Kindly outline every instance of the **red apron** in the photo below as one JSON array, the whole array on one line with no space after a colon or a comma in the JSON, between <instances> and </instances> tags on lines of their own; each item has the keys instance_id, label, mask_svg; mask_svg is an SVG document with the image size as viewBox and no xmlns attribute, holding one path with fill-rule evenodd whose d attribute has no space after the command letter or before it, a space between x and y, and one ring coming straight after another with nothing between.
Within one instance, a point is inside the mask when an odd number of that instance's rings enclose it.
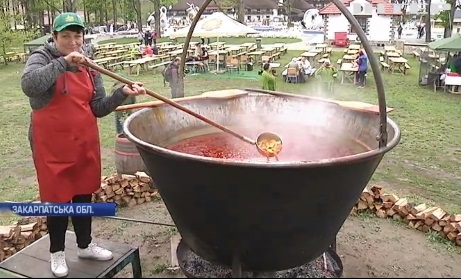
<instances>
[{"instance_id":1,"label":"red apron","mask_svg":"<svg viewBox=\"0 0 461 279\"><path fill-rule=\"evenodd\" d=\"M90 194L97 190L101 183L101 164L99 134L97 120L93 114L89 104L94 94L93 72L82 67L75 73L67 71L58 78L55 84L54 96L49 104L41 109L33 111L32 116L33 157L39 186L40 198L42 202L70 202L75 195Z\"/></svg>"}]
</instances>

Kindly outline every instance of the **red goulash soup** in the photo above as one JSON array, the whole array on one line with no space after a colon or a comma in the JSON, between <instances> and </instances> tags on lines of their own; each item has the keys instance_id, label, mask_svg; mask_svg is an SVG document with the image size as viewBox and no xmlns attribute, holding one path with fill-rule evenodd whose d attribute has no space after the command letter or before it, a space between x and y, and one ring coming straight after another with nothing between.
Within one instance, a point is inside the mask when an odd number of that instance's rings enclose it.
<instances>
[{"instance_id":1,"label":"red goulash soup","mask_svg":"<svg viewBox=\"0 0 461 279\"><path fill-rule=\"evenodd\" d=\"M324 159L343 157L368 151L369 149L358 143L352 140L335 140L334 142L326 137L316 136L311 135L308 137L300 133L298 135L290 137L284 137L282 133L280 135L283 141L283 146L282 151L277 155L279 162L288 161L312 161ZM231 135L224 133L215 133L201 136L191 137L171 145L166 148L179 152L194 155L206 157L235 160L240 161L268 161L257 150L255 146L245 142Z\"/></svg>"}]
</instances>

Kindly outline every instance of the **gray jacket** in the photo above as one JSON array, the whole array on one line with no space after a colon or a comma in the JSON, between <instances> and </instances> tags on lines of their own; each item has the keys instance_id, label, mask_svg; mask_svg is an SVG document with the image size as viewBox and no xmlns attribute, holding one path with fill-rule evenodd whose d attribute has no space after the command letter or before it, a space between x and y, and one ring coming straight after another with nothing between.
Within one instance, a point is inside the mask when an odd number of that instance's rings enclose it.
<instances>
[{"instance_id":1,"label":"gray jacket","mask_svg":"<svg viewBox=\"0 0 461 279\"><path fill-rule=\"evenodd\" d=\"M36 51L31 54L26 63L21 79L21 87L24 94L28 97L31 108L35 110L45 107L52 99L54 94L54 88L57 78L66 71L73 71L75 70L68 64L64 58L54 46L53 42L47 41L42 50L46 51L49 55ZM117 107L122 104L127 97L123 92L121 87L116 90L112 95L107 96L104 86L101 74L97 74L94 78L95 94L90 102L91 109L95 117L103 117L111 113ZM30 129L29 134L29 141L32 138ZM55 59L50 60L51 57Z\"/></svg>"},{"instance_id":2,"label":"gray jacket","mask_svg":"<svg viewBox=\"0 0 461 279\"><path fill-rule=\"evenodd\" d=\"M33 52L27 61L21 79L21 86L24 93L29 99L30 105L32 109L36 110L44 107L52 100L54 92L54 86L58 77L66 71L73 71L64 58L58 51L51 42L45 42L44 48L54 59L50 61L49 57L40 52ZM94 78L95 94L90 103L90 106L95 117L103 117L109 114L128 97L122 91L122 87L116 90L113 95L107 96L104 86L101 74L97 74Z\"/></svg>"}]
</instances>

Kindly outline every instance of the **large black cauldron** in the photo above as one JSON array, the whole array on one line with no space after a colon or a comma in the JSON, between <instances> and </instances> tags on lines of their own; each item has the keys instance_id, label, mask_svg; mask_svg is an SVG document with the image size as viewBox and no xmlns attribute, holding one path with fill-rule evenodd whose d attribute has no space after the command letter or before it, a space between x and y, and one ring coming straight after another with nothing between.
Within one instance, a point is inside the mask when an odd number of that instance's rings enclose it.
<instances>
[{"instance_id":1,"label":"large black cauldron","mask_svg":"<svg viewBox=\"0 0 461 279\"><path fill-rule=\"evenodd\" d=\"M165 146L196 135L206 134L219 131L207 124L169 105L162 103L134 113L125 121L124 131L128 138L135 143L185 243L199 256L215 264L230 266L236 258L240 262L243 270L260 271L284 270L301 265L317 257L327 250L386 152L395 147L400 138L399 128L392 120L387 119L387 130L389 141L385 146L379 147L377 137L382 131L380 127L380 115L351 110L330 102L302 97L279 97L261 93L247 92L229 97L207 97L201 96L179 100L181 104L198 113L235 130L253 128L254 133L246 136L254 137L260 132L273 130L274 126L288 126L320 130L327 135L338 139L338 144L343 144L344 135L366 144L371 151L340 158L309 162L280 162L268 164L264 162L241 162L201 157L170 151Z\"/></svg>"}]
</instances>

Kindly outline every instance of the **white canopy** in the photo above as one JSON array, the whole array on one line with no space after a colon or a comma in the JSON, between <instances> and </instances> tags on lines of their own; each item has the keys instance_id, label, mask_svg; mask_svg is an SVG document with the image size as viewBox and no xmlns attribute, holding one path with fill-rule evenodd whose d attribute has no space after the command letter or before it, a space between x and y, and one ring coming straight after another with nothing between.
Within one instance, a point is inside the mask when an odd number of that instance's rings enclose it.
<instances>
[{"instance_id":1,"label":"white canopy","mask_svg":"<svg viewBox=\"0 0 461 279\"><path fill-rule=\"evenodd\" d=\"M249 34L255 34L259 33L259 32L250 27L243 24L229 17L221 12L216 12L198 21L193 33L193 37L213 38L224 37L232 37L245 36ZM190 27L184 27L170 34L170 38L175 39L173 38L186 37Z\"/></svg>"}]
</instances>

